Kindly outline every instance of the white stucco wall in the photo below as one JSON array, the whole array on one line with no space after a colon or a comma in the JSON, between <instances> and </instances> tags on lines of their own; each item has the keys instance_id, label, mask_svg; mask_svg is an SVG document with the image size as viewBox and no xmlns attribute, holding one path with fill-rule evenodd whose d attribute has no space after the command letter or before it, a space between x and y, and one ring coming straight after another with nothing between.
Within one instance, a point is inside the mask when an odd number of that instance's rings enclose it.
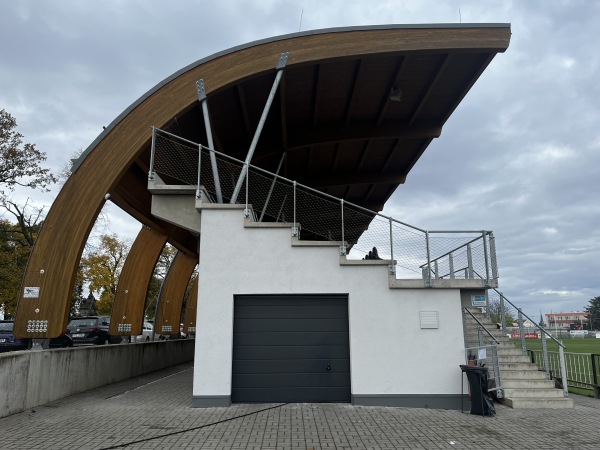
<instances>
[{"instance_id":1,"label":"white stucco wall","mask_svg":"<svg viewBox=\"0 0 600 450\"><path fill-rule=\"evenodd\" d=\"M244 228L243 210L204 209L202 213L199 270L199 285L193 395L198 396L229 396L231 392L233 321L234 294L253 294L334 293L349 294L350 345L351 359L351 389L353 395L372 394L461 394L461 381L459 365L464 363L460 290L456 289L389 289L388 284L388 269L386 265L369 266L339 265L339 249L335 247L292 247L290 228ZM439 311L439 329L420 329L419 311Z\"/></svg>"}]
</instances>

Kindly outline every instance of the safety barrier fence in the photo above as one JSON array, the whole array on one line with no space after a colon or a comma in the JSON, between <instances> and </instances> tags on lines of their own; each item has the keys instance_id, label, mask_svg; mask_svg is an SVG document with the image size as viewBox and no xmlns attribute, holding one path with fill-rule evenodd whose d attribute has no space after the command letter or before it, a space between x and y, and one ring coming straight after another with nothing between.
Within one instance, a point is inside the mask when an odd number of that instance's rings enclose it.
<instances>
[{"instance_id":1,"label":"safety barrier fence","mask_svg":"<svg viewBox=\"0 0 600 450\"><path fill-rule=\"evenodd\" d=\"M568 386L583 389L592 390L597 399L600 395L600 354L577 353L564 352L566 372L566 377ZM531 362L537 365L540 370L549 371L551 379L561 371L560 352L548 352L546 357L541 350L528 350L528 354Z\"/></svg>"},{"instance_id":2,"label":"safety barrier fence","mask_svg":"<svg viewBox=\"0 0 600 450\"><path fill-rule=\"evenodd\" d=\"M293 223L293 234L300 239L340 241L340 253L351 259L381 259L390 261L390 272L398 278L422 278L426 286L433 287L438 279L479 279L481 274L488 285L495 285L498 277L494 236L491 231L427 231L303 185L162 130L153 129L152 147L149 178L155 184L195 186L198 198L207 193L211 198L206 200L246 204L246 214L257 221L288 222Z\"/></svg>"}]
</instances>

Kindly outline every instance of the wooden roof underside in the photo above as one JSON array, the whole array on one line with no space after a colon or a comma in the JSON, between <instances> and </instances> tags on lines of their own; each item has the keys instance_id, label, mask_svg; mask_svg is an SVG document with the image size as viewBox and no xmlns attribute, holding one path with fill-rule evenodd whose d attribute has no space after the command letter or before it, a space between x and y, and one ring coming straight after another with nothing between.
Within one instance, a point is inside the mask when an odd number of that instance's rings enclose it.
<instances>
[{"instance_id":1,"label":"wooden roof underside","mask_svg":"<svg viewBox=\"0 0 600 450\"><path fill-rule=\"evenodd\" d=\"M282 51L289 52L289 59L251 163L274 173L283 154L282 176L378 212L401 183L434 137L440 137L443 125L496 54L507 49L510 38L510 27L506 25L441 25L417 27L370 27L295 34L251 44L203 60L184 69L163 82L143 97L111 125L86 152L78 163L99 143L119 130L123 116L147 115L143 139L136 139L135 159L126 167L110 191L116 204L146 225L160 228L170 235L170 241L180 249L195 253L197 245L187 232L152 217L147 182L150 154L150 126L156 126L195 142L207 144L202 110L198 101L195 80L205 79L214 142L217 150L243 160L248 150L275 77L278 59ZM169 109L155 122L146 107L148 99L157 98L152 107ZM396 89L401 91L401 101L390 100L390 92Z\"/></svg>"}]
</instances>

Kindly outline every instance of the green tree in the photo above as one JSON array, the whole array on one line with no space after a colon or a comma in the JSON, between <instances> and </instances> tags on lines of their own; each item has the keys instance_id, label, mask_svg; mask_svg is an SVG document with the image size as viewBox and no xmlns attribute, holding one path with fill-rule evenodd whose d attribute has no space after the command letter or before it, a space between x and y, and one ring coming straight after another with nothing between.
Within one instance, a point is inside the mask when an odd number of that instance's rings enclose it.
<instances>
[{"instance_id":1,"label":"green tree","mask_svg":"<svg viewBox=\"0 0 600 450\"><path fill-rule=\"evenodd\" d=\"M593 330L600 330L600 296L597 296L589 300L589 305L583 310L589 315L588 317L590 324L590 328Z\"/></svg>"},{"instance_id":2,"label":"green tree","mask_svg":"<svg viewBox=\"0 0 600 450\"><path fill-rule=\"evenodd\" d=\"M8 214L12 215L14 220L0 219L0 306L6 317L14 317L19 298L21 282L23 278L30 253L42 225L44 217L44 208L35 207L29 204L29 199L21 206L5 198L0 201L0 205Z\"/></svg>"},{"instance_id":3,"label":"green tree","mask_svg":"<svg viewBox=\"0 0 600 450\"><path fill-rule=\"evenodd\" d=\"M55 183L56 179L48 168L42 168L40 164L46 160L46 154L38 150L34 144L22 142L23 135L15 130L17 126L16 119L2 108L0 114L0 196L4 197L7 191L12 191L17 186L36 188L48 191L48 185Z\"/></svg>"},{"instance_id":4,"label":"green tree","mask_svg":"<svg viewBox=\"0 0 600 450\"><path fill-rule=\"evenodd\" d=\"M116 234L105 234L100 237L99 244L97 249L86 254L81 260L80 264L82 271L84 280L88 283L89 291L93 293L95 292L99 294L98 303L97 305L99 314L110 314L112 309L119 279L120 274L127 256L129 244L125 241L121 240Z\"/></svg>"},{"instance_id":5,"label":"green tree","mask_svg":"<svg viewBox=\"0 0 600 450\"><path fill-rule=\"evenodd\" d=\"M501 305L499 299L489 299L488 306L490 310L490 317L493 323L501 323ZM511 327L516 320L510 310L506 309L506 301L505 304L505 327Z\"/></svg>"}]
</instances>

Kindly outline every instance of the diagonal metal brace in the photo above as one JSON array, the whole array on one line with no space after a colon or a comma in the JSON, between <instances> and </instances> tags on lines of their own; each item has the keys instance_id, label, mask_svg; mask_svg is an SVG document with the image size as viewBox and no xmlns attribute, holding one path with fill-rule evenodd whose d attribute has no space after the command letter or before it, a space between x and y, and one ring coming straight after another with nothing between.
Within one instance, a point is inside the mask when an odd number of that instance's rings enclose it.
<instances>
[{"instance_id":1,"label":"diagonal metal brace","mask_svg":"<svg viewBox=\"0 0 600 450\"><path fill-rule=\"evenodd\" d=\"M230 202L231 204L235 204L248 170L248 166L251 160L259 139L272 103L278 87L286 64L289 56L289 52L285 52L280 55L276 68L277 72L276 77L259 122L245 160L244 165L237 182L232 196Z\"/></svg>"},{"instance_id":2,"label":"diagonal metal brace","mask_svg":"<svg viewBox=\"0 0 600 450\"><path fill-rule=\"evenodd\" d=\"M217 203L223 203L220 182L213 141L210 119L208 111L206 93L203 79L199 79L196 83L198 93L198 97L202 107L207 138L210 158L216 194ZM199 151L199 166L200 168L201 154L201 148ZM200 180L198 178L198 189L200 189ZM200 171L199 172L198 177L200 178Z\"/></svg>"}]
</instances>

